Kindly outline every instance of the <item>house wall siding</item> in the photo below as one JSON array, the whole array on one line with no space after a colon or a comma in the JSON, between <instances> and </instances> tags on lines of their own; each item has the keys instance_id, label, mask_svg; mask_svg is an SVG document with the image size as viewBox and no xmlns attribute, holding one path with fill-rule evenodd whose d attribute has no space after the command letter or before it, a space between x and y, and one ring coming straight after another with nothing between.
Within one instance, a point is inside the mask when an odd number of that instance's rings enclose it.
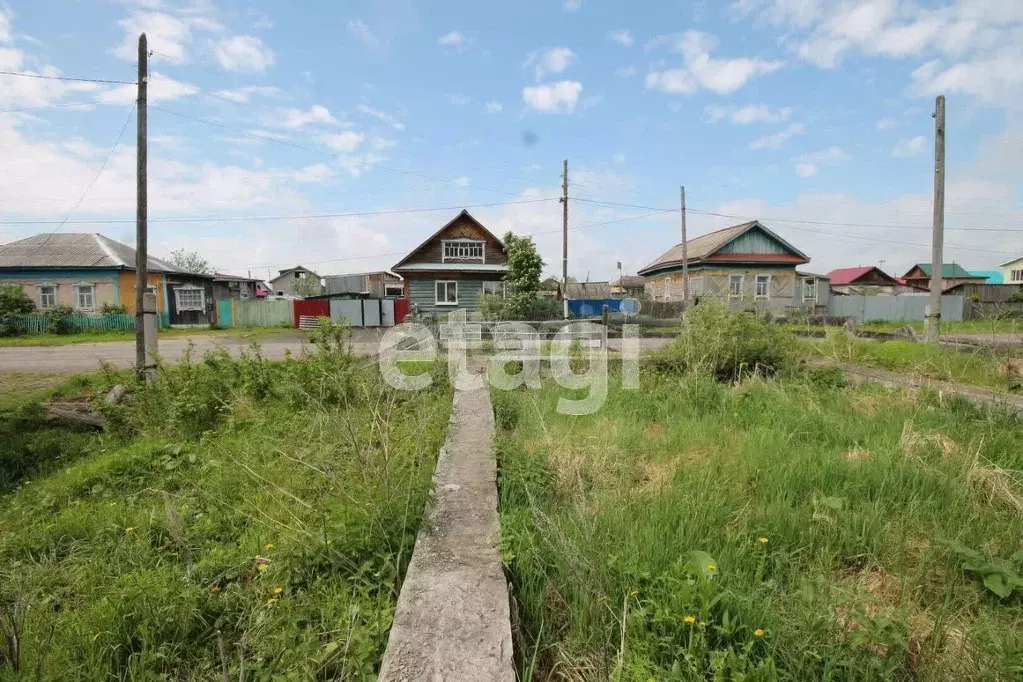
<instances>
[{"instance_id":1,"label":"house wall siding","mask_svg":"<svg viewBox=\"0 0 1023 682\"><path fill-rule=\"evenodd\" d=\"M127 270L120 273L118 285L118 301L126 307L128 314L134 314L136 310L136 272L132 270ZM147 284L156 287L157 307L158 313L167 311L164 273L147 273Z\"/></svg>"},{"instance_id":2,"label":"house wall siding","mask_svg":"<svg viewBox=\"0 0 1023 682\"><path fill-rule=\"evenodd\" d=\"M169 320L171 325L204 325L209 324L214 320L213 313L215 304L213 294L213 280L194 277L187 277L172 275L167 278L166 288L167 292ZM182 311L177 310L175 290L184 286L194 286L202 288L205 293L205 309L201 311L186 310Z\"/></svg>"},{"instance_id":3,"label":"house wall siding","mask_svg":"<svg viewBox=\"0 0 1023 682\"><path fill-rule=\"evenodd\" d=\"M116 283L119 272L112 270L54 270L28 271L11 269L0 273L0 282L20 285L25 294L39 307L39 294L37 285L44 283L57 285L57 304L75 307L74 286L82 282L87 282L95 285L95 305L94 310L98 311L104 303L116 303L118 294Z\"/></svg>"},{"instance_id":4,"label":"house wall siding","mask_svg":"<svg viewBox=\"0 0 1023 682\"><path fill-rule=\"evenodd\" d=\"M719 253L754 254L762 255L771 254L789 254L788 250L774 239L758 229L753 229L739 236L717 251Z\"/></svg>"},{"instance_id":5,"label":"house wall siding","mask_svg":"<svg viewBox=\"0 0 1023 682\"><path fill-rule=\"evenodd\" d=\"M470 220L464 218L451 225L448 229L429 240L417 253L413 254L405 264L424 263L458 262L450 259L443 261L442 241L447 240L464 238L484 241L485 257L485 264L507 264L507 258L500 243L491 237ZM479 263L474 260L468 262Z\"/></svg>"},{"instance_id":6,"label":"house wall siding","mask_svg":"<svg viewBox=\"0 0 1023 682\"><path fill-rule=\"evenodd\" d=\"M406 276L405 282L407 294L419 312L447 313L454 310L463 309L470 312L475 312L478 308L478 298L482 290L484 281L500 281L504 278L498 272L492 277L475 273L471 274L453 273L432 273L424 276ZM458 305L436 305L436 282L454 280L458 282Z\"/></svg>"}]
</instances>

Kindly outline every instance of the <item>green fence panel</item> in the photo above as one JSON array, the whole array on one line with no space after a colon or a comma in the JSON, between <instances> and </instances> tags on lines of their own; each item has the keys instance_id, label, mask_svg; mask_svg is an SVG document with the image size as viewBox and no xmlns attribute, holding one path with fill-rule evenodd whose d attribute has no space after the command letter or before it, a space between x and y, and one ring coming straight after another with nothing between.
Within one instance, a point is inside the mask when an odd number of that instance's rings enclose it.
<instances>
[{"instance_id":1,"label":"green fence panel","mask_svg":"<svg viewBox=\"0 0 1023 682\"><path fill-rule=\"evenodd\" d=\"M235 327L266 327L293 326L293 319L292 301L286 300L276 300L272 301L233 301L233 323Z\"/></svg>"},{"instance_id":2,"label":"green fence panel","mask_svg":"<svg viewBox=\"0 0 1023 682\"><path fill-rule=\"evenodd\" d=\"M42 315L30 315L5 318L1 324L21 330L27 334L41 334L52 333L75 334L120 331L128 332L134 330L136 326L135 316L131 315L89 315L77 313L65 318L53 318Z\"/></svg>"}]
</instances>

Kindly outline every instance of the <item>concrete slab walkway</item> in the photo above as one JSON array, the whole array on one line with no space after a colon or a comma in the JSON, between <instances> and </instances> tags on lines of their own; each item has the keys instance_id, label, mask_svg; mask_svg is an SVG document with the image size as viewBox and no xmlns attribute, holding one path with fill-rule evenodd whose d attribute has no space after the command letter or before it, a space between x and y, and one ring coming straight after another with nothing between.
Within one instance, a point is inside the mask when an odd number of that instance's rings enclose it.
<instances>
[{"instance_id":1,"label":"concrete slab walkway","mask_svg":"<svg viewBox=\"0 0 1023 682\"><path fill-rule=\"evenodd\" d=\"M508 588L496 544L499 527L496 480L496 461L493 441L495 430L489 390L484 380L481 387L466 390L456 388L447 438L439 457L434 482L434 498L417 539L409 569L400 594L379 678L383 682L434 682L463 680L515 682ZM482 370L481 362L471 367L477 376Z\"/></svg>"}]
</instances>

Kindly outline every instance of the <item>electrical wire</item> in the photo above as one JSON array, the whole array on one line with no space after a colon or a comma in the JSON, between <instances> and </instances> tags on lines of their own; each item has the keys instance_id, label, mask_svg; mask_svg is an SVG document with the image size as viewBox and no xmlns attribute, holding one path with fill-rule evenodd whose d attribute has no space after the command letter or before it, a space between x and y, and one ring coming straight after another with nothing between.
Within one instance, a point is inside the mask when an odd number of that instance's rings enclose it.
<instances>
[{"instance_id":1,"label":"electrical wire","mask_svg":"<svg viewBox=\"0 0 1023 682\"><path fill-rule=\"evenodd\" d=\"M135 85L137 81L131 81L104 79L95 79L45 75L32 73L8 71L0 71L0 75L14 76L46 80L54 80L72 82L81 82L107 84Z\"/></svg>"}]
</instances>

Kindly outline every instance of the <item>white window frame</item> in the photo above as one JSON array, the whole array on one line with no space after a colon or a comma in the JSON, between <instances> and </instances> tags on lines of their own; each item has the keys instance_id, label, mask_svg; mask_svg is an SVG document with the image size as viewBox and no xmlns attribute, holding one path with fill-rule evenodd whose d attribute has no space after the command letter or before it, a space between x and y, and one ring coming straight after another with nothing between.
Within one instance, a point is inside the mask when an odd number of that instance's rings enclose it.
<instances>
[{"instance_id":1,"label":"white window frame","mask_svg":"<svg viewBox=\"0 0 1023 682\"><path fill-rule=\"evenodd\" d=\"M803 298L804 302L812 299L815 304L818 300L817 295L817 282L816 278L803 278ZM812 297L807 297L807 285L812 286L813 293Z\"/></svg>"},{"instance_id":2,"label":"white window frame","mask_svg":"<svg viewBox=\"0 0 1023 682\"><path fill-rule=\"evenodd\" d=\"M36 284L37 292L37 305L40 310L45 310L58 305L58 285L50 282L44 282ZM43 289L52 289L53 301L51 305L44 305L43 293Z\"/></svg>"},{"instance_id":3,"label":"white window frame","mask_svg":"<svg viewBox=\"0 0 1023 682\"><path fill-rule=\"evenodd\" d=\"M458 280L435 280L435 304L438 306L458 306ZM438 295L438 288L441 284L445 285L445 300L441 301ZM450 285L454 285L454 301L447 300L450 292Z\"/></svg>"},{"instance_id":4,"label":"white window frame","mask_svg":"<svg viewBox=\"0 0 1023 682\"><path fill-rule=\"evenodd\" d=\"M199 287L194 285L187 284L180 287L175 287L175 308L177 312L190 311L206 312L205 291L203 287ZM182 306L181 292L199 292L199 304L197 308L193 303L187 306Z\"/></svg>"},{"instance_id":5,"label":"white window frame","mask_svg":"<svg viewBox=\"0 0 1023 682\"><path fill-rule=\"evenodd\" d=\"M87 312L95 311L97 302L97 295L95 283L82 281L73 285L73 297L74 309ZM91 306L82 306L80 297L83 289L90 289Z\"/></svg>"},{"instance_id":6,"label":"white window frame","mask_svg":"<svg viewBox=\"0 0 1023 682\"><path fill-rule=\"evenodd\" d=\"M448 260L467 261L478 261L485 264L486 248L485 240L464 239L453 239L449 240L442 240L442 262L447 262ZM468 249L478 246L480 251L480 256L468 255ZM456 255L448 255L448 249L449 245L454 248ZM463 248L467 255L460 255Z\"/></svg>"},{"instance_id":7,"label":"white window frame","mask_svg":"<svg viewBox=\"0 0 1023 682\"><path fill-rule=\"evenodd\" d=\"M743 294L744 282L744 274L729 274L728 279L728 298L741 298ZM738 278L738 293L732 292L732 283L734 278Z\"/></svg>"},{"instance_id":8,"label":"white window frame","mask_svg":"<svg viewBox=\"0 0 1023 682\"><path fill-rule=\"evenodd\" d=\"M404 294L404 286L400 283L385 283L384 290L385 297L402 297Z\"/></svg>"},{"instance_id":9,"label":"white window frame","mask_svg":"<svg viewBox=\"0 0 1023 682\"><path fill-rule=\"evenodd\" d=\"M665 301L670 301L672 289L672 278L670 277L666 277L663 283L663 290L662 294Z\"/></svg>"},{"instance_id":10,"label":"white window frame","mask_svg":"<svg viewBox=\"0 0 1023 682\"><path fill-rule=\"evenodd\" d=\"M502 298L505 298L507 294L506 282L502 281L484 281L482 284L482 292L486 295L498 295ZM493 290L488 291L488 287Z\"/></svg>"},{"instance_id":11,"label":"white window frame","mask_svg":"<svg viewBox=\"0 0 1023 682\"><path fill-rule=\"evenodd\" d=\"M1010 282L1019 282L1023 281L1023 270L1015 269L1017 270L1011 270L1010 275Z\"/></svg>"},{"instance_id":12,"label":"white window frame","mask_svg":"<svg viewBox=\"0 0 1023 682\"><path fill-rule=\"evenodd\" d=\"M771 282L772 275L755 275L754 299L762 299L769 300L770 298ZM758 291L759 285L763 280L766 285L766 293L761 295Z\"/></svg>"}]
</instances>

